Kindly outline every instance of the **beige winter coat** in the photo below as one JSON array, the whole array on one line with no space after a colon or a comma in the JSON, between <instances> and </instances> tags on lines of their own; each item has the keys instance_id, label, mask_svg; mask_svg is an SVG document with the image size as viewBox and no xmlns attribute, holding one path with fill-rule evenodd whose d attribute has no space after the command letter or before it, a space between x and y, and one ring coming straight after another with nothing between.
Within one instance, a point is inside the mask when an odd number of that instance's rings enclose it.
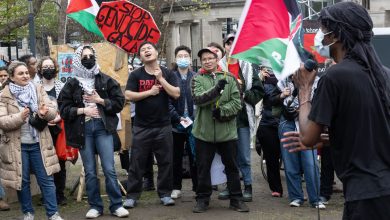
<instances>
[{"instance_id":1,"label":"beige winter coat","mask_svg":"<svg viewBox=\"0 0 390 220\"><path fill-rule=\"evenodd\" d=\"M2 91L0 95L0 178L1 182L4 187L12 188L17 190L21 190L22 180L22 169L21 146L21 126L26 122L22 120L21 111L20 111L16 100L10 92L9 88L7 85ZM58 160L55 149L53 145L51 135L47 126L42 132L39 132L39 140L42 158L45 168L47 174L50 175L60 171ZM53 120L57 113L56 104L51 101L42 86L36 84L37 88L38 100L39 106L44 103L49 107L49 111L46 115L44 119L48 121Z\"/></svg>"}]
</instances>

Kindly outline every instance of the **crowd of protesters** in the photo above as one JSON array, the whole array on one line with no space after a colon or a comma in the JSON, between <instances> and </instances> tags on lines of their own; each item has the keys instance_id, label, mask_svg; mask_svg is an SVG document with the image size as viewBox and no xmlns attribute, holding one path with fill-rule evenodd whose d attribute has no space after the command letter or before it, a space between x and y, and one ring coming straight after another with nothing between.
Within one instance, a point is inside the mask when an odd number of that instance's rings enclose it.
<instances>
[{"instance_id":1,"label":"crowd of protesters","mask_svg":"<svg viewBox=\"0 0 390 220\"><path fill-rule=\"evenodd\" d=\"M218 199L230 201L229 208L239 212L248 212L250 208L244 203L253 201L251 158L251 143L255 137L257 153L264 156L271 197L284 197L280 171L281 162L284 166L289 206L300 207L305 201L302 185L304 179L310 207L325 209L331 196L335 170L344 187L345 207L343 219L386 219L390 201L390 163L388 145L390 141L390 81L389 70L382 66L370 43L372 36L372 22L366 11L355 3L345 2L322 9L320 16L321 27L316 36L316 50L328 59L325 66L330 69L322 74L301 67L293 76L282 80L277 79L270 66L264 65L258 66L229 56L236 35L230 34L223 39L223 46L213 42L196 53L202 66L196 73L192 67L191 49L184 44L174 50L175 63L172 70L158 64L158 46L147 41L138 47L138 56L144 65L136 68L129 64L129 76L124 94L118 82L101 71L95 49L89 45L83 45L75 50L72 63L75 76L64 84L56 79L59 69L56 59L45 57L38 60L33 55L26 55L4 67L0 67L0 210L9 210L9 206L4 200L4 187L16 189L25 220L35 219L30 188L30 172L37 177L48 219L61 220L57 205L65 205L66 159L58 155L60 133L64 130L66 145L79 150L83 164L89 209L85 216L91 220L103 214L104 207L100 193L95 156L99 158L105 178L105 185L110 203L109 212L116 217L129 217L129 209L136 208L143 190L154 190L153 164L156 159L158 170L156 190L163 206L172 206L182 195L183 155L188 155L190 175L196 203L192 211L199 214L208 210L213 190L211 171L213 163L223 163L226 187L219 192ZM115 168L114 157L115 140L119 119L117 115L124 108L125 100L131 101L132 139L129 164L126 197L123 201ZM261 123L256 124L255 107L262 100ZM320 170L317 158L317 153L322 156ZM361 125L355 125L356 119L361 119ZM318 153L316 147L324 147Z\"/></svg>"}]
</instances>

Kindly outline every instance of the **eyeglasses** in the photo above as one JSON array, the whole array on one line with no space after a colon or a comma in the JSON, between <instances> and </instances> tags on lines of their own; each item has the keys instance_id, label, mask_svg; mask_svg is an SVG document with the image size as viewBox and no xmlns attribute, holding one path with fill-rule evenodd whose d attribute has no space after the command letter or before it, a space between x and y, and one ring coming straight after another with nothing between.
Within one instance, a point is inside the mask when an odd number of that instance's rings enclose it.
<instances>
[{"instance_id":1,"label":"eyeglasses","mask_svg":"<svg viewBox=\"0 0 390 220\"><path fill-rule=\"evenodd\" d=\"M216 59L217 58L205 58L200 61L203 63L207 63Z\"/></svg>"},{"instance_id":2,"label":"eyeglasses","mask_svg":"<svg viewBox=\"0 0 390 220\"><path fill-rule=\"evenodd\" d=\"M42 66L42 69L55 69L55 67L53 66Z\"/></svg>"},{"instance_id":3,"label":"eyeglasses","mask_svg":"<svg viewBox=\"0 0 390 220\"><path fill-rule=\"evenodd\" d=\"M231 46L233 43L233 41L228 41L228 43L227 41L225 45Z\"/></svg>"},{"instance_id":4,"label":"eyeglasses","mask_svg":"<svg viewBox=\"0 0 390 220\"><path fill-rule=\"evenodd\" d=\"M177 55L176 58L187 58L191 57L187 54L183 55Z\"/></svg>"}]
</instances>

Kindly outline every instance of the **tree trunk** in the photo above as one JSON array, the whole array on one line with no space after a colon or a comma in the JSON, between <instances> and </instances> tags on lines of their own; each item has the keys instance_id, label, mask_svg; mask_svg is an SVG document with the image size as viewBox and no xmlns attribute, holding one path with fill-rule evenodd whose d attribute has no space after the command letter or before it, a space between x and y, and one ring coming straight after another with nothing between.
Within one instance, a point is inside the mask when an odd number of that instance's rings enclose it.
<instances>
[{"instance_id":1,"label":"tree trunk","mask_svg":"<svg viewBox=\"0 0 390 220\"><path fill-rule=\"evenodd\" d=\"M28 15L29 14L25 15L10 21L2 27L0 29L0 38L7 36L12 31L27 24L28 22ZM33 3L33 7L34 17L38 14L41 9L42 3L43 5L44 0L34 0Z\"/></svg>"},{"instance_id":2,"label":"tree trunk","mask_svg":"<svg viewBox=\"0 0 390 220\"><path fill-rule=\"evenodd\" d=\"M59 45L61 44L65 44L66 42L65 36L66 34L67 29L66 25L66 16L67 0L61 0L60 3L61 7L59 11L59 17L58 30L57 41Z\"/></svg>"}]
</instances>

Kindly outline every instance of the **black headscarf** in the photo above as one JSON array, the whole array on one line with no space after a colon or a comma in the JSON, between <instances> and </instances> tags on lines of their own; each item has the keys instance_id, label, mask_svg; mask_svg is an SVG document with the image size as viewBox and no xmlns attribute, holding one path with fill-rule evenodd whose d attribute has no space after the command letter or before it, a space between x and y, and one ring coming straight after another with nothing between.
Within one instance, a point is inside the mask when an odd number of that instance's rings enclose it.
<instances>
[{"instance_id":1,"label":"black headscarf","mask_svg":"<svg viewBox=\"0 0 390 220\"><path fill-rule=\"evenodd\" d=\"M346 50L346 57L356 60L368 69L371 78L378 91L386 112L390 115L390 74L389 69L383 66L375 51L371 42L373 35L372 29L373 27L373 23L366 9L360 5L352 2L341 2L325 8L321 11L319 21L320 19L321 24L334 34L341 42Z\"/></svg>"}]
</instances>

